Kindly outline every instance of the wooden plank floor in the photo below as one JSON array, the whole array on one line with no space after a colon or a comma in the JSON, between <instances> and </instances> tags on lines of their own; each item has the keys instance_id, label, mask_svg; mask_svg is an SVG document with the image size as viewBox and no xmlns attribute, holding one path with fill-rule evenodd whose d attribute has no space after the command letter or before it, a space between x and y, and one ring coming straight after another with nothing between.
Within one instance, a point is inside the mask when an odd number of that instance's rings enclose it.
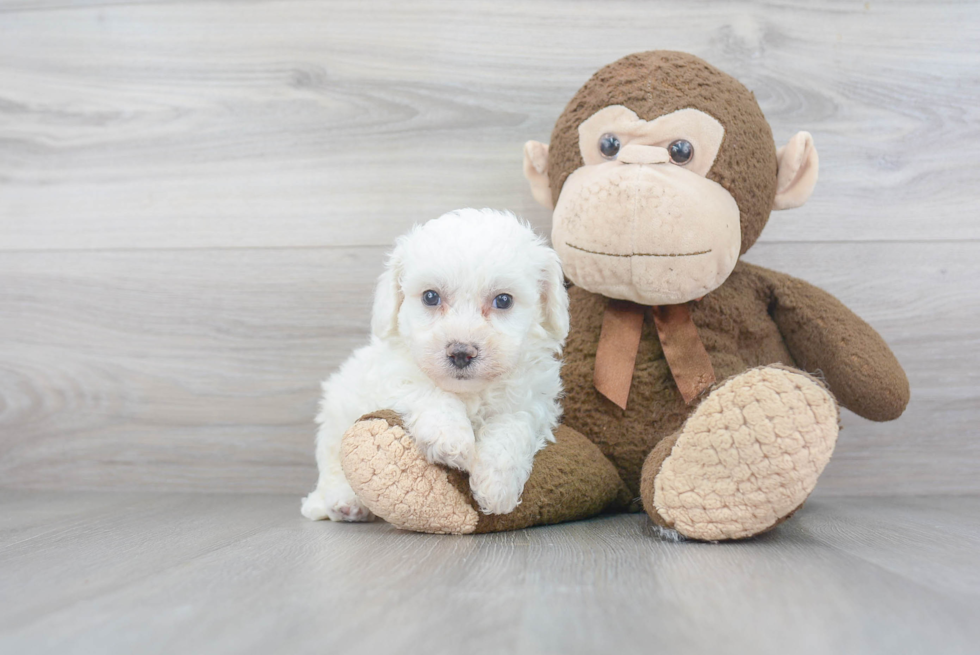
<instances>
[{"instance_id":1,"label":"wooden plank floor","mask_svg":"<svg viewBox=\"0 0 980 655\"><path fill-rule=\"evenodd\" d=\"M980 633L980 500L974 497L816 498L792 521L753 541L731 544L671 543L655 538L645 515L627 515L509 533L471 537L434 536L400 532L383 523L357 525L308 522L300 517L295 496L87 493L0 491L0 653L14 653L474 653L976 653Z\"/></svg>"}]
</instances>

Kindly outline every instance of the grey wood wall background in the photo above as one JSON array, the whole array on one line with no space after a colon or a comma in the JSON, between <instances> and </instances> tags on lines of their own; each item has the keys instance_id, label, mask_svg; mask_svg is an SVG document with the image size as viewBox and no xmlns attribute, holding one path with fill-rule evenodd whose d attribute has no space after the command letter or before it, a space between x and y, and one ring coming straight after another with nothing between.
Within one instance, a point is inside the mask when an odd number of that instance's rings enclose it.
<instances>
[{"instance_id":1,"label":"grey wood wall background","mask_svg":"<svg viewBox=\"0 0 980 655\"><path fill-rule=\"evenodd\" d=\"M347 3L307 0L256 2L0 1L0 485L11 487L303 492L313 483L312 424L319 381L366 337L371 290L388 243L411 224L460 206L510 207L547 231L549 214L534 204L521 175L522 143L545 139L568 98L598 67L632 51L662 48L692 51L739 78L755 92L780 142L801 128L813 132L821 155L821 182L806 208L777 214L747 259L803 277L837 295L883 333L907 368L913 387L912 406L899 422L876 425L846 414L838 452L823 479L821 492L840 494L980 492L980 284L980 4L973 2L557 2L429 2Z\"/></svg>"}]
</instances>

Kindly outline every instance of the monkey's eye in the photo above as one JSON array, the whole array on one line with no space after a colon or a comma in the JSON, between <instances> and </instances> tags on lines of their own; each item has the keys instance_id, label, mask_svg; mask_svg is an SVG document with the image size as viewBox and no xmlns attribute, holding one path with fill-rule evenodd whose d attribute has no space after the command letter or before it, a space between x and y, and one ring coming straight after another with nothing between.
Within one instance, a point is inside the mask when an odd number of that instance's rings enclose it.
<instances>
[{"instance_id":1,"label":"monkey's eye","mask_svg":"<svg viewBox=\"0 0 980 655\"><path fill-rule=\"evenodd\" d=\"M684 165L692 159L694 152L693 146L689 141L681 139L682 140L676 140L669 144L668 149L669 155L672 162L679 165Z\"/></svg>"},{"instance_id":2,"label":"monkey's eye","mask_svg":"<svg viewBox=\"0 0 980 655\"><path fill-rule=\"evenodd\" d=\"M428 290L422 293L422 301L424 305L432 307L440 305L441 299L439 294L433 290Z\"/></svg>"},{"instance_id":3,"label":"monkey's eye","mask_svg":"<svg viewBox=\"0 0 980 655\"><path fill-rule=\"evenodd\" d=\"M493 303L493 307L497 309L505 310L511 307L513 300L512 296L508 294L500 294L495 297Z\"/></svg>"},{"instance_id":4,"label":"monkey's eye","mask_svg":"<svg viewBox=\"0 0 980 655\"><path fill-rule=\"evenodd\" d=\"M610 159L614 159L619 153L621 146L620 140L614 134L606 133L601 136L599 140L599 149L603 157Z\"/></svg>"}]
</instances>

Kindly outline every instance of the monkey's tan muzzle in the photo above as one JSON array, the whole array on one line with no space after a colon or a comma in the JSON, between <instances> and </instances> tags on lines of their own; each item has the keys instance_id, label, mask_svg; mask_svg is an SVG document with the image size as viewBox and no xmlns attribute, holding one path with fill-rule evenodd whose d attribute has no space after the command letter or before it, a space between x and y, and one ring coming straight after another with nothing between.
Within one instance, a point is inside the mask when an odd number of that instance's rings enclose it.
<instances>
[{"instance_id":1,"label":"monkey's tan muzzle","mask_svg":"<svg viewBox=\"0 0 980 655\"><path fill-rule=\"evenodd\" d=\"M556 209L552 238L568 275L584 287L608 297L649 305L678 304L707 294L727 278L737 261L740 244L739 210L732 196L720 185L675 165L628 165L626 161L660 162L668 157L665 147L626 145L615 166L582 168L567 179Z\"/></svg>"}]
</instances>

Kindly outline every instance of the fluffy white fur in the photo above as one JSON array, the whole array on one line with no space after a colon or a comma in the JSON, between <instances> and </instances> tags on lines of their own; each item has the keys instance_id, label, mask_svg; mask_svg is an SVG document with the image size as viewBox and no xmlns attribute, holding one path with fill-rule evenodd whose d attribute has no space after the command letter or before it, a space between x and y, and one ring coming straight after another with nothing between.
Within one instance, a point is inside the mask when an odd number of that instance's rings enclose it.
<instances>
[{"instance_id":1,"label":"fluffy white fur","mask_svg":"<svg viewBox=\"0 0 980 655\"><path fill-rule=\"evenodd\" d=\"M339 465L342 434L362 415L380 409L393 409L403 417L413 438L429 461L468 471L474 497L485 513L508 513L517 507L535 455L552 437L560 415L560 352L568 332L568 303L560 262L555 252L512 214L489 210L461 209L418 226L398 239L378 283L373 307L371 343L355 352L324 384L315 454L320 472L317 487L302 501L302 514L308 518L353 521L372 520L372 514L355 495ZM460 343L477 353L468 366L455 369L449 354ZM421 298L427 290L437 291L441 300L438 306L426 306ZM494 307L494 299L501 294L514 298L508 310Z\"/></svg>"}]
</instances>

